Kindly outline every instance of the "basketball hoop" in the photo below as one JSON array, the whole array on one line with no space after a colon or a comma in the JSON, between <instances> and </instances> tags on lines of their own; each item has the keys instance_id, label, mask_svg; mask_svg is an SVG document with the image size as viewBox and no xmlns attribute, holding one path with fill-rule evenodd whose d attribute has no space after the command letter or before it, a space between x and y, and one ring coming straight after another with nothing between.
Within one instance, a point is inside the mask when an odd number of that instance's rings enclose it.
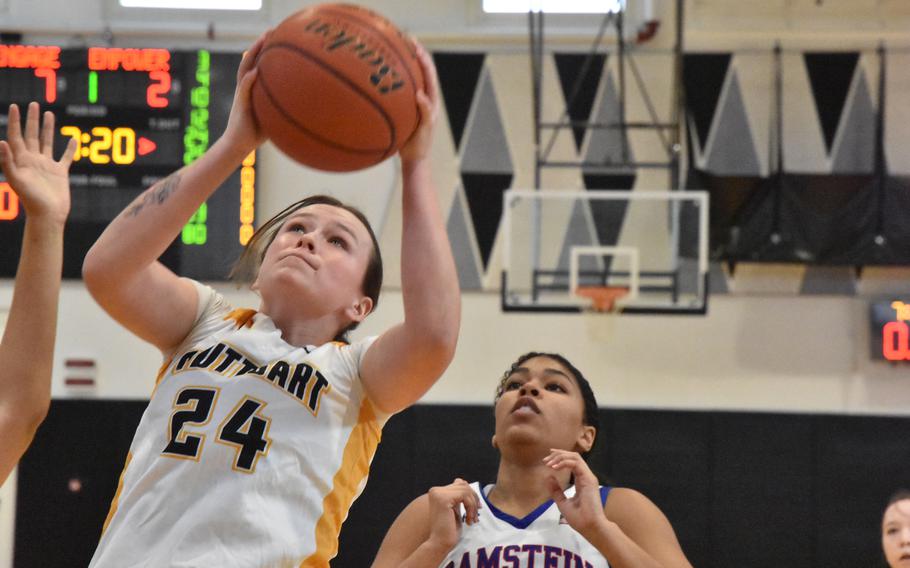
<instances>
[{"instance_id":1,"label":"basketball hoop","mask_svg":"<svg viewBox=\"0 0 910 568\"><path fill-rule=\"evenodd\" d=\"M591 300L591 307L594 311L602 313L614 313L617 307L616 302L627 295L629 291L628 287L616 286L579 286L575 288L575 295Z\"/></svg>"}]
</instances>

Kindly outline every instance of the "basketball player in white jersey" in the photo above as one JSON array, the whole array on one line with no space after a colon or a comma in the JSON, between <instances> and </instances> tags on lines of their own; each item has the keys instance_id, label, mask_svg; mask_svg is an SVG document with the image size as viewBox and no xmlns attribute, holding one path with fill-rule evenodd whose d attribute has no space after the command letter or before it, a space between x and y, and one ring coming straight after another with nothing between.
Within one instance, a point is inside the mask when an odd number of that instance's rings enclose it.
<instances>
[{"instance_id":1,"label":"basketball player in white jersey","mask_svg":"<svg viewBox=\"0 0 910 568\"><path fill-rule=\"evenodd\" d=\"M8 114L7 139L0 142L0 163L5 179L15 195L0 198L20 201L26 213L24 232L14 291L0 350L0 485L2 484L32 440L49 407L54 346L56 333L58 299L61 282L64 225L70 209L70 194L68 171L77 145L71 140L59 162L53 159L54 115L45 111L43 125L39 125L40 110L36 102L28 106L24 136L20 124L20 112L17 105L11 105Z\"/></svg>"},{"instance_id":2,"label":"basketball player in white jersey","mask_svg":"<svg viewBox=\"0 0 910 568\"><path fill-rule=\"evenodd\" d=\"M472 568L497 566L503 568L640 568L655 567L691 568L667 519L655 505L639 492L624 488L601 487L582 456L593 447L598 426L597 405L589 383L569 361L557 354L529 353L519 358L504 376L496 393L494 445L502 455L495 484L483 486L458 479L451 485L434 488L408 505L390 528L373 563L373 568Z\"/></svg>"},{"instance_id":3,"label":"basketball player in white jersey","mask_svg":"<svg viewBox=\"0 0 910 568\"><path fill-rule=\"evenodd\" d=\"M327 197L302 200L262 227L247 247L240 271L254 275L253 289L262 297L258 310L233 308L211 288L177 276L156 261L195 211L264 139L252 117L249 101L261 39L247 53L238 71L238 85L226 132L200 159L147 190L113 221L87 255L82 271L87 287L103 308L126 328L161 349L165 357L152 397L136 433L91 567L327 567L337 550L337 537L352 502L363 488L385 419L415 402L439 377L453 356L459 326L460 303L456 272L430 174L429 149L439 101L435 70L427 52L418 50L428 90L418 95L422 125L400 152L403 182L403 240L400 260L405 320L378 336L349 344L341 340L375 308L381 283L381 262L375 237L362 214Z\"/></svg>"}]
</instances>

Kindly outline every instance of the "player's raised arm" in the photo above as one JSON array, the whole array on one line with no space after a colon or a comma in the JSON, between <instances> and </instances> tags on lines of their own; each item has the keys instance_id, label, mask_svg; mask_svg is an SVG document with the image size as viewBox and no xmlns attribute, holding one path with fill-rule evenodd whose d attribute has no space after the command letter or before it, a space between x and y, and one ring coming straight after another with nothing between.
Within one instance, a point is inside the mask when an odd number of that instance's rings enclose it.
<instances>
[{"instance_id":1,"label":"player's raised arm","mask_svg":"<svg viewBox=\"0 0 910 568\"><path fill-rule=\"evenodd\" d=\"M111 316L138 336L164 350L180 342L188 332L195 317L196 293L191 283L178 277L157 260L200 206L239 166L245 157L261 143L262 139L249 110L250 90L256 75L254 64L264 36L246 54L238 70L237 87L229 121L224 135L199 159L155 184L143 193L113 220L86 256L83 267L83 278L91 294Z\"/></svg>"},{"instance_id":2,"label":"player's raised arm","mask_svg":"<svg viewBox=\"0 0 910 568\"><path fill-rule=\"evenodd\" d=\"M170 274L154 261L208 194L259 144L265 131L279 137L267 111L279 108L286 123L306 130L316 122L333 124L336 113L347 118L315 143L316 164L341 153L333 135L349 136L370 118L336 94L338 85L321 90L327 67L352 65L365 69L359 80L380 93L387 85L374 85L392 69L365 54L385 53L383 45L365 46L365 42L396 40L402 36L387 20L362 7L328 5L306 8L288 18L246 56L226 134L202 158L130 206L104 233L86 260L84 272L92 292L121 323L163 348L171 348L131 447L129 462L90 567L117 568L127 565L179 566L328 566L337 551L338 532L356 492L365 483L388 413L416 400L440 374L451 357L458 328L458 291L454 265L428 170L429 135L438 100L434 82L419 106L425 125L402 151L405 198L404 256L405 322L386 334L347 342L346 335L374 311L382 286L382 257L376 237L364 213L327 195L307 195L263 223L249 239L233 273L259 295L259 309L235 307L217 291ZM286 109L267 92L290 75L315 87ZM308 53L314 42L299 39L308 33L326 41L324 66L281 62L282 52ZM290 116L301 107L331 109L301 122ZM153 496L165 493L184 505L176 507ZM250 97L255 97L258 123L253 125ZM394 146L365 153L385 157ZM387 119L376 113L380 131Z\"/></svg>"},{"instance_id":3,"label":"player's raised arm","mask_svg":"<svg viewBox=\"0 0 910 568\"><path fill-rule=\"evenodd\" d=\"M0 485L4 481L32 439L37 428L46 415L50 399L50 385L56 330L58 299L61 281L64 224L70 209L68 169L75 150L75 142L71 141L60 161L53 160L54 115L49 112L45 112L43 125L39 128L39 107L37 103L29 104L24 137L21 131L19 108L11 104L8 117L7 139L0 142L0 165L8 183L22 202L26 215L22 247L12 301L0 349L0 430L3 434L0 444Z\"/></svg>"},{"instance_id":4,"label":"player's raised arm","mask_svg":"<svg viewBox=\"0 0 910 568\"><path fill-rule=\"evenodd\" d=\"M363 382L372 401L385 412L396 412L414 403L431 387L448 365L453 357L460 325L460 293L455 265L431 174L430 153L433 129L439 110L440 98L435 68L429 54L418 43L417 48L425 79L426 92L419 93L420 125L411 139L400 151L403 181L403 223L401 257L401 276L404 307L404 321L381 335L366 354L362 367Z\"/></svg>"}]
</instances>

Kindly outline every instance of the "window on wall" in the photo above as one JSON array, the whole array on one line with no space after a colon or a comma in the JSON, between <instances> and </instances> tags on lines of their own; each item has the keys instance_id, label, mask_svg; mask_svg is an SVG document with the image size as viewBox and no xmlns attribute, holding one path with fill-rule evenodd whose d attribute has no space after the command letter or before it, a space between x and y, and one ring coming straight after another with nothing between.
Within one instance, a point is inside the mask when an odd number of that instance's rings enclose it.
<instances>
[{"instance_id":1,"label":"window on wall","mask_svg":"<svg viewBox=\"0 0 910 568\"><path fill-rule=\"evenodd\" d=\"M131 8L152 8L185 9L224 10L245 10L252 11L262 9L262 0L119 0L120 6Z\"/></svg>"},{"instance_id":2,"label":"window on wall","mask_svg":"<svg viewBox=\"0 0 910 568\"><path fill-rule=\"evenodd\" d=\"M586 13L597 13L618 12L623 9L624 0L482 0L483 11L487 13L526 13L530 11L542 11L548 13L581 14Z\"/></svg>"},{"instance_id":3,"label":"window on wall","mask_svg":"<svg viewBox=\"0 0 910 568\"><path fill-rule=\"evenodd\" d=\"M527 38L530 12L545 14L547 34L568 34L583 42L599 32L606 19L621 13L623 26L628 36L634 38L637 31L647 22L654 19L654 0L636 0L632 2L625 0L462 0L467 6L471 25L486 32L502 35L520 35ZM616 25L609 25L603 36L608 39L615 37Z\"/></svg>"}]
</instances>

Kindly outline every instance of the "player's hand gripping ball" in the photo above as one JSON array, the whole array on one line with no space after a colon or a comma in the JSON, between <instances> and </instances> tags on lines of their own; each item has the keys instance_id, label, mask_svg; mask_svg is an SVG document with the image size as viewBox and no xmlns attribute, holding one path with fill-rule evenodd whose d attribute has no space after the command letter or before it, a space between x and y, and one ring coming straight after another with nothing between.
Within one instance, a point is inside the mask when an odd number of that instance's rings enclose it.
<instances>
[{"instance_id":1,"label":"player's hand gripping ball","mask_svg":"<svg viewBox=\"0 0 910 568\"><path fill-rule=\"evenodd\" d=\"M284 153L303 164L317 169L340 172L358 170L375 164L395 154L416 128L420 117L415 94L425 86L413 43L387 19L365 8L348 4L321 4L299 11L286 19L268 35L256 63L258 75L252 91L252 108L260 128Z\"/></svg>"}]
</instances>

